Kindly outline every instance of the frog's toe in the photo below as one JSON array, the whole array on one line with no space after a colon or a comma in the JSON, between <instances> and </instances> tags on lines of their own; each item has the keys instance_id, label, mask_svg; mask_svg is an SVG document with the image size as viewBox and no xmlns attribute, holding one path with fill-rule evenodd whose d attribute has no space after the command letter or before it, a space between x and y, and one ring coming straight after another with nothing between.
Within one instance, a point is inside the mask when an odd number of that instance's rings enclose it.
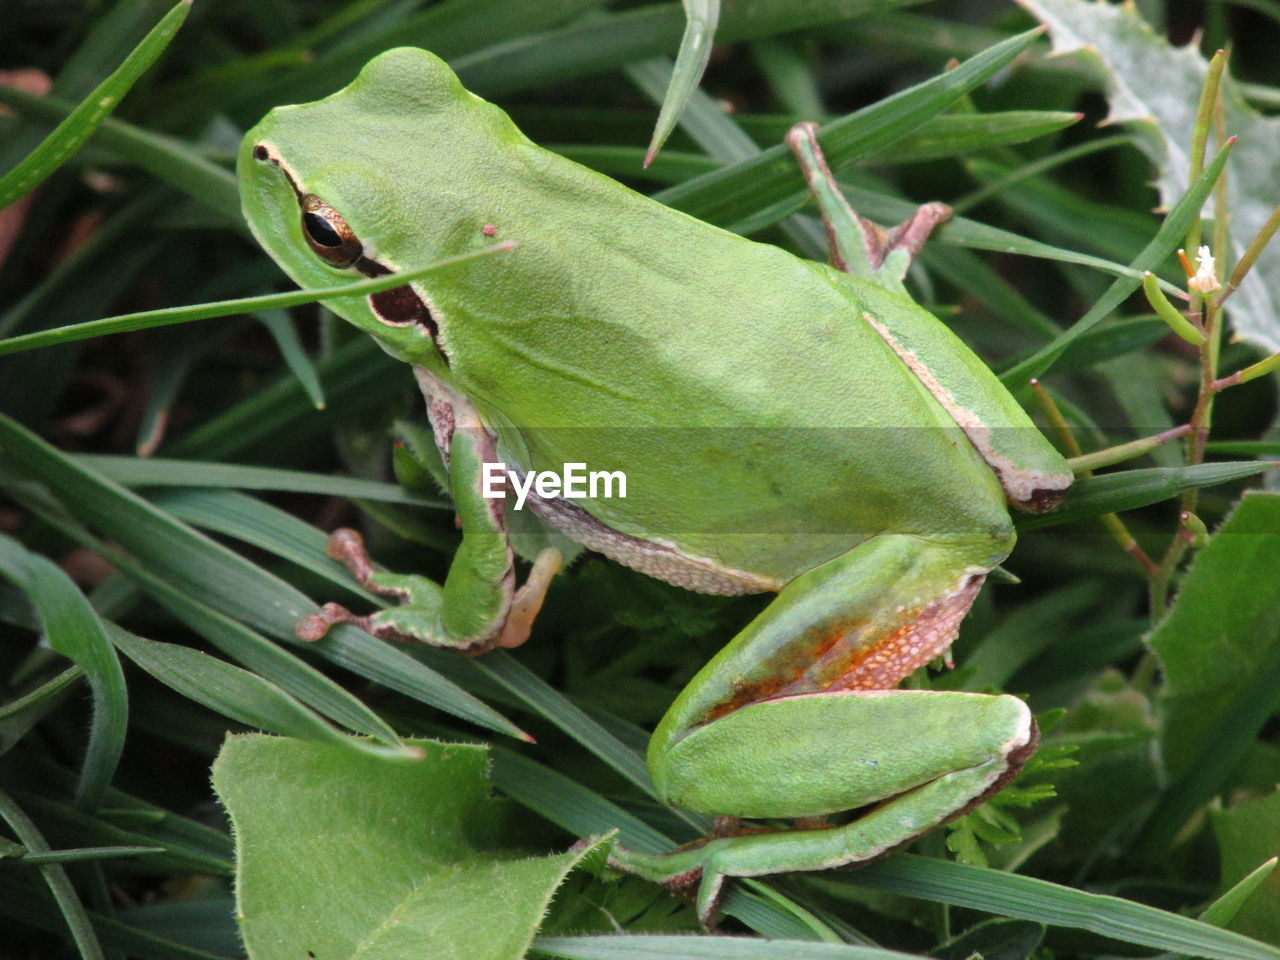
<instances>
[{"instance_id":1,"label":"frog's toe","mask_svg":"<svg viewBox=\"0 0 1280 960\"><path fill-rule=\"evenodd\" d=\"M334 626L343 623L350 623L373 633L368 624L369 617L358 616L338 603L325 603L319 611L303 618L296 624L294 632L297 638L306 642L314 642L323 639Z\"/></svg>"}]
</instances>

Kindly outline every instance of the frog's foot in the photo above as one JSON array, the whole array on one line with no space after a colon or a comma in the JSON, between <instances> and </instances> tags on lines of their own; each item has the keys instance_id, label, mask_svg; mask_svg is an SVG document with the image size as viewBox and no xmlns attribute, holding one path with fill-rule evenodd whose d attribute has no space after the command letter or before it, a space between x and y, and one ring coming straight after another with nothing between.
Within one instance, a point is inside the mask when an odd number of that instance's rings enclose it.
<instances>
[{"instance_id":1,"label":"frog's foot","mask_svg":"<svg viewBox=\"0 0 1280 960\"><path fill-rule=\"evenodd\" d=\"M844 825L821 824L815 817L798 819L791 830L748 830L731 837L713 836L666 854L649 854L615 846L607 859L610 867L657 882L678 893L698 884L695 899L699 920L709 929L718 922L718 909L726 878L763 875L788 871L856 867L914 841L920 835L969 811L1008 784L1035 750L1037 736L1033 718L1017 698L1000 697L1025 717L1027 727L1009 740L1006 749L976 766L947 773L910 791L887 800Z\"/></svg>"},{"instance_id":2,"label":"frog's foot","mask_svg":"<svg viewBox=\"0 0 1280 960\"><path fill-rule=\"evenodd\" d=\"M817 124L805 122L792 126L785 140L795 155L821 213L828 235L833 265L840 270L873 279L885 286L896 287L934 228L951 216L951 210L947 205L936 202L922 205L911 216L895 227L886 229L859 215L847 201L825 159L817 140Z\"/></svg>"},{"instance_id":3,"label":"frog's foot","mask_svg":"<svg viewBox=\"0 0 1280 960\"><path fill-rule=\"evenodd\" d=\"M378 594L403 600L410 599L411 586L396 582L396 578L378 572L368 552L361 534L353 528L339 528L330 535L326 547L326 554L331 558L340 562L350 570L362 587Z\"/></svg>"},{"instance_id":4,"label":"frog's foot","mask_svg":"<svg viewBox=\"0 0 1280 960\"><path fill-rule=\"evenodd\" d=\"M370 615L358 615L338 603L327 603L318 612L301 619L294 632L303 641L321 640L333 626L346 622L382 639L406 642L421 642L456 650L467 655L482 653L496 646L516 647L527 639L551 581L562 566L562 556L554 547L543 550L536 559L528 579L505 606L505 619L499 619L503 611L495 611L492 627L469 633L450 631L444 613L447 589L425 577L378 571L364 546L363 538L357 531L345 527L334 532L329 539L327 554L348 567L361 585L370 591L399 600L399 604Z\"/></svg>"}]
</instances>

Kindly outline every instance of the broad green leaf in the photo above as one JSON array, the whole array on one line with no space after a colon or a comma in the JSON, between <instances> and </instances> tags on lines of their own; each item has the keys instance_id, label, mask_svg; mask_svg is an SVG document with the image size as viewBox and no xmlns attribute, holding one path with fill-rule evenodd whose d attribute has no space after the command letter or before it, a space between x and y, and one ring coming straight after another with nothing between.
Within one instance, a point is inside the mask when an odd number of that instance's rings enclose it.
<instances>
[{"instance_id":1,"label":"broad green leaf","mask_svg":"<svg viewBox=\"0 0 1280 960\"><path fill-rule=\"evenodd\" d=\"M76 803L87 811L98 807L114 775L123 749L127 726L128 700L123 673L102 622L80 590L63 571L48 559L25 549L19 542L0 535L0 574L16 583L29 597L37 612L44 637L53 649L72 660L83 670L93 692L93 713L82 773L76 789Z\"/></svg>"},{"instance_id":2,"label":"broad green leaf","mask_svg":"<svg viewBox=\"0 0 1280 960\"><path fill-rule=\"evenodd\" d=\"M1225 780L1280 701L1280 548L1280 495L1248 492L1196 559L1183 582L1171 611L1155 630L1150 641L1163 666L1166 681L1159 697L1164 721L1162 747L1171 785L1151 824L1148 842L1152 850L1168 839L1197 808L1220 790Z\"/></svg>"},{"instance_id":3,"label":"broad green leaf","mask_svg":"<svg viewBox=\"0 0 1280 960\"><path fill-rule=\"evenodd\" d=\"M1111 108L1106 122L1128 124L1138 145L1156 166L1162 202L1171 206L1188 187L1191 145L1197 108L1208 65L1192 44L1176 49L1141 19L1135 5L1066 0L1018 0L1026 9L1049 26L1056 53L1082 52L1094 69L1105 75ZM1276 157L1280 157L1280 119L1260 116L1246 104L1241 87L1224 74L1221 89L1227 135L1239 137L1239 145L1228 167L1231 196L1229 209L1232 246L1236 260L1280 202ZM1280 350L1280 244L1272 243L1226 307L1239 334L1273 351Z\"/></svg>"},{"instance_id":4,"label":"broad green leaf","mask_svg":"<svg viewBox=\"0 0 1280 960\"><path fill-rule=\"evenodd\" d=\"M191 0L180 0L133 50L116 70L84 98L57 128L34 150L0 179L0 211L36 187L68 159L92 134L139 78L165 49L191 10Z\"/></svg>"},{"instance_id":5,"label":"broad green leaf","mask_svg":"<svg viewBox=\"0 0 1280 960\"><path fill-rule=\"evenodd\" d=\"M490 798L485 747L419 741L420 760L397 760L360 756L329 745L256 735L229 737L214 765L213 783L233 822L237 849L237 908L250 960L295 960L302 955L320 960L469 957L516 960L524 957L556 887L594 848L541 857L502 847L510 805Z\"/></svg>"},{"instance_id":6,"label":"broad green leaf","mask_svg":"<svg viewBox=\"0 0 1280 960\"><path fill-rule=\"evenodd\" d=\"M1224 890L1261 871L1261 882L1246 894L1247 899L1237 905L1235 914L1225 925L1239 932L1280 945L1280 871L1275 870L1275 858L1280 849L1280 790L1269 794L1212 812L1211 817L1221 856L1221 883Z\"/></svg>"}]
</instances>

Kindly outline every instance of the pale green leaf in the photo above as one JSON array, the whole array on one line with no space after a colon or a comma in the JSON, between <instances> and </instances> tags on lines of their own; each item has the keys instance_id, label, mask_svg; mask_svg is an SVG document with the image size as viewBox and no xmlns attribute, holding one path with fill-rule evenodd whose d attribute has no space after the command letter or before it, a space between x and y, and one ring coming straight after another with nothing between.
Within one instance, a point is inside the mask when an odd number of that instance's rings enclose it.
<instances>
[{"instance_id":1,"label":"pale green leaf","mask_svg":"<svg viewBox=\"0 0 1280 960\"><path fill-rule=\"evenodd\" d=\"M1191 159L1190 149L1197 108L1208 65L1193 45L1174 47L1140 18L1135 5L1066 0L1018 0L1025 8L1050 27L1055 53L1081 52L1105 76L1110 104L1108 123L1126 123L1137 143L1157 167L1162 203L1172 205L1188 188ZM1280 118L1263 117L1248 106L1239 85L1224 74L1221 89L1227 134L1240 140L1228 167L1231 244L1236 259L1264 224L1280 200ZM1280 350L1280 245L1273 243L1260 257L1253 271L1227 305L1228 312L1239 334L1273 351Z\"/></svg>"}]
</instances>

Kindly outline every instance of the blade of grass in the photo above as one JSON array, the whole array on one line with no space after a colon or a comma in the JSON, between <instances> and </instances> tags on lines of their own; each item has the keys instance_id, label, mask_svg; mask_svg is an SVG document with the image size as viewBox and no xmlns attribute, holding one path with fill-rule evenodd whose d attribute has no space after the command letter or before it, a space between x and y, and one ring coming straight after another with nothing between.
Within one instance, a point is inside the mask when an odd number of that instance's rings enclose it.
<instances>
[{"instance_id":1,"label":"blade of grass","mask_svg":"<svg viewBox=\"0 0 1280 960\"><path fill-rule=\"evenodd\" d=\"M830 875L823 882L859 886L1059 926L1083 929L1117 941L1219 960L1280 960L1280 949L1184 916L1119 898L1077 890L1035 878L914 855L899 855L870 864L856 871Z\"/></svg>"},{"instance_id":2,"label":"blade of grass","mask_svg":"<svg viewBox=\"0 0 1280 960\"><path fill-rule=\"evenodd\" d=\"M128 698L122 671L103 624L81 591L64 572L48 559L29 551L17 541L0 535L0 572L15 583L26 593L37 610L43 634L49 645L82 669L93 693L92 717L83 765L75 796L77 805L87 810L97 809L113 777L123 749L128 723Z\"/></svg>"},{"instance_id":3,"label":"blade of grass","mask_svg":"<svg viewBox=\"0 0 1280 960\"><path fill-rule=\"evenodd\" d=\"M1031 530L1137 508L1172 498L1185 490L1244 479L1273 468L1276 464L1260 461L1233 462L1200 464L1186 467L1162 467L1132 470L1078 479L1059 508L1048 514L1018 517L1014 522L1018 530Z\"/></svg>"},{"instance_id":4,"label":"blade of grass","mask_svg":"<svg viewBox=\"0 0 1280 960\"><path fill-rule=\"evenodd\" d=\"M791 939L766 940L754 938L676 935L619 934L615 935L540 937L533 942L534 954L578 960L905 960L912 955L871 947Z\"/></svg>"},{"instance_id":5,"label":"blade of grass","mask_svg":"<svg viewBox=\"0 0 1280 960\"><path fill-rule=\"evenodd\" d=\"M417 388L407 367L382 352L370 337L355 337L319 360L316 366L329 401L325 411L317 412L294 376L281 376L165 448L171 455L212 460L235 458L255 449L278 451L291 443L307 443L320 436L330 436L339 411L350 417L364 411L385 410L397 395Z\"/></svg>"},{"instance_id":6,"label":"blade of grass","mask_svg":"<svg viewBox=\"0 0 1280 960\"><path fill-rule=\"evenodd\" d=\"M247 232L240 210L238 187L233 172L201 155L186 142L145 129L115 118L106 118L91 137L93 144L104 148L169 184L216 213L230 225L243 232ZM10 87L0 86L0 101L27 116L55 123L75 110L74 104L53 96L37 97Z\"/></svg>"},{"instance_id":7,"label":"blade of grass","mask_svg":"<svg viewBox=\"0 0 1280 960\"><path fill-rule=\"evenodd\" d=\"M1002 382L1015 391L1025 387L1030 378L1043 376L1068 346L1118 307L1141 284L1141 274L1146 271L1154 271L1182 239L1190 222L1199 216L1200 208L1216 183L1234 144L1234 138L1227 140L1206 170L1168 214L1156 235L1130 265L1139 274L1138 278L1122 277L1113 282L1104 295L1082 318L1052 341L1001 375Z\"/></svg>"},{"instance_id":8,"label":"blade of grass","mask_svg":"<svg viewBox=\"0 0 1280 960\"><path fill-rule=\"evenodd\" d=\"M121 857L134 857L163 851L161 847L129 846L110 847L103 846L52 850L40 853L30 852L14 861L17 865L32 866L54 863L80 862Z\"/></svg>"},{"instance_id":9,"label":"blade of grass","mask_svg":"<svg viewBox=\"0 0 1280 960\"><path fill-rule=\"evenodd\" d=\"M89 137L138 79L167 47L191 9L191 0L180 0L132 51L115 71L83 99L57 128L34 150L0 179L0 211L33 189L70 157Z\"/></svg>"},{"instance_id":10,"label":"blade of grass","mask_svg":"<svg viewBox=\"0 0 1280 960\"><path fill-rule=\"evenodd\" d=\"M422 498L409 494L396 484L267 467L162 458L142 458L105 454L77 454L70 459L86 468L125 487L188 487L286 491L445 509L451 505L444 500Z\"/></svg>"},{"instance_id":11,"label":"blade of grass","mask_svg":"<svg viewBox=\"0 0 1280 960\"><path fill-rule=\"evenodd\" d=\"M99 940L113 949L125 952L129 957L141 960L235 960L234 956L210 953L151 934L96 912L89 911L85 914ZM46 899L37 896L24 884L0 874L0 900L13 915L21 916L23 922L55 934L64 934L65 927L50 909ZM81 953L83 960L88 960L89 955Z\"/></svg>"},{"instance_id":12,"label":"blade of grass","mask_svg":"<svg viewBox=\"0 0 1280 960\"><path fill-rule=\"evenodd\" d=\"M256 316L271 335L285 363L306 392L312 403L318 409L323 409L325 405L323 390L313 362L301 342L295 324L287 312L279 309L259 312Z\"/></svg>"},{"instance_id":13,"label":"blade of grass","mask_svg":"<svg viewBox=\"0 0 1280 960\"><path fill-rule=\"evenodd\" d=\"M0 341L0 356L50 345L71 342L110 334L263 310L288 307L346 296L362 296L398 287L463 262L511 249L514 245L508 242L457 256L446 258L424 267L372 279L336 286L138 312L40 331Z\"/></svg>"},{"instance_id":14,"label":"blade of grass","mask_svg":"<svg viewBox=\"0 0 1280 960\"><path fill-rule=\"evenodd\" d=\"M491 776L494 786L515 800L571 833L583 837L619 830L619 842L631 849L656 854L668 853L676 847L673 841L646 823L571 778L509 750L494 748Z\"/></svg>"},{"instance_id":15,"label":"blade of grass","mask_svg":"<svg viewBox=\"0 0 1280 960\"><path fill-rule=\"evenodd\" d=\"M280 735L331 743L356 752L374 754L385 758L417 756L417 751L403 745L382 746L345 735L282 689L259 675L184 646L145 639L114 626L111 632L112 640L120 650L146 672L173 690L221 715L253 728Z\"/></svg>"},{"instance_id":16,"label":"blade of grass","mask_svg":"<svg viewBox=\"0 0 1280 960\"><path fill-rule=\"evenodd\" d=\"M340 588L358 594L372 604L380 602L376 596L353 582L347 569L326 555L327 536L320 530L284 511L249 496L228 490L183 489L163 492L152 499L157 506L181 520L203 529L211 530L257 547L298 565Z\"/></svg>"},{"instance_id":17,"label":"blade of grass","mask_svg":"<svg viewBox=\"0 0 1280 960\"><path fill-rule=\"evenodd\" d=\"M710 57L720 10L719 0L683 0L686 17L686 24L675 63L643 165L649 166L675 126L702 77Z\"/></svg>"},{"instance_id":18,"label":"blade of grass","mask_svg":"<svg viewBox=\"0 0 1280 960\"><path fill-rule=\"evenodd\" d=\"M616 69L618 65L664 54L677 46L686 21L681 5L674 3L649 5L611 15L581 19L567 27L524 36L461 56L445 55L470 90L487 97L559 82L578 76ZM716 34L719 43L730 43L830 25L884 9L886 0L809 0L801 5L792 0L757 0L724 5ZM907 6L921 0L887 0L891 6Z\"/></svg>"},{"instance_id":19,"label":"blade of grass","mask_svg":"<svg viewBox=\"0 0 1280 960\"><path fill-rule=\"evenodd\" d=\"M143 499L70 461L67 457L8 418L0 417L0 451L32 476L52 489L62 502L74 506L73 515L109 536L171 587L193 597L227 617L240 620L278 638L294 642L294 624L317 608L303 593L220 544L168 516ZM310 644L309 649L368 678L479 725L523 739L527 736L494 710L406 654L354 628L333 630L325 640Z\"/></svg>"},{"instance_id":20,"label":"blade of grass","mask_svg":"<svg viewBox=\"0 0 1280 960\"><path fill-rule=\"evenodd\" d=\"M55 899L78 950L82 960L104 960L102 949L88 916L64 868L58 863L44 865L38 868ZM43 853L51 849L40 832L21 807L4 790L0 790L0 815L23 845L32 852Z\"/></svg>"},{"instance_id":21,"label":"blade of grass","mask_svg":"<svg viewBox=\"0 0 1280 960\"><path fill-rule=\"evenodd\" d=\"M1004 67L1041 36L1039 29L1016 35L975 56L954 69L825 125L818 136L832 170L840 169L886 146L939 114ZM654 198L699 218L723 225L737 222L771 206L791 202L807 193L803 177L786 144L778 144L754 157L656 194Z\"/></svg>"},{"instance_id":22,"label":"blade of grass","mask_svg":"<svg viewBox=\"0 0 1280 960\"><path fill-rule=\"evenodd\" d=\"M22 494L15 494L15 498L70 538L106 557L120 571L138 584L176 617L220 650L251 669L265 682L279 687L313 709L356 731L378 738L387 744L397 744L399 740L393 729L345 689L297 657L250 629L191 597L150 572L146 566L104 546L78 525L60 518L53 510ZM210 705L200 697L193 696L194 701Z\"/></svg>"}]
</instances>

